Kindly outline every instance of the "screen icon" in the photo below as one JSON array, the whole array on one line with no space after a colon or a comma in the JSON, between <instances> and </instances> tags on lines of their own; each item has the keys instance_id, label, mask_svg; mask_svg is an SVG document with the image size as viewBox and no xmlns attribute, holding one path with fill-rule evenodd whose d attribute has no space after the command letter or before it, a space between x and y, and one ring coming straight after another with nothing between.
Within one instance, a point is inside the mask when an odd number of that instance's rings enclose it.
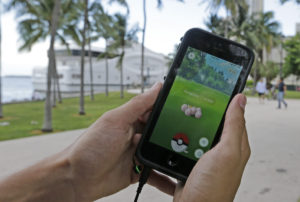
<instances>
[{"instance_id":1,"label":"screen icon","mask_svg":"<svg viewBox=\"0 0 300 202\"><path fill-rule=\"evenodd\" d=\"M171 145L172 149L176 152L183 152L187 153L186 149L187 149L189 143L189 139L188 139L187 135L186 135L183 133L178 133L174 136L173 137L171 141Z\"/></svg>"},{"instance_id":2,"label":"screen icon","mask_svg":"<svg viewBox=\"0 0 300 202\"><path fill-rule=\"evenodd\" d=\"M198 158L199 159L204 153L202 149L199 149L195 150L194 154L196 158Z\"/></svg>"},{"instance_id":3,"label":"screen icon","mask_svg":"<svg viewBox=\"0 0 300 202\"><path fill-rule=\"evenodd\" d=\"M192 52L191 51L188 55L188 58L192 60L195 58L195 54Z\"/></svg>"},{"instance_id":4,"label":"screen icon","mask_svg":"<svg viewBox=\"0 0 300 202\"><path fill-rule=\"evenodd\" d=\"M199 144L201 147L207 147L209 143L208 139L206 137L202 137L201 139L200 137Z\"/></svg>"}]
</instances>

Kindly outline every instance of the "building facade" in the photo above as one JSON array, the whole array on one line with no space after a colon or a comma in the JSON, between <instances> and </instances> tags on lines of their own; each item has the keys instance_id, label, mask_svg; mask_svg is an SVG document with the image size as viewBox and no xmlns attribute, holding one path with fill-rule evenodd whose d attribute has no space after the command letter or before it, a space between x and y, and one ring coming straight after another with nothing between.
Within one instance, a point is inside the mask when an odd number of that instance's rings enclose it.
<instances>
[{"instance_id":1,"label":"building facade","mask_svg":"<svg viewBox=\"0 0 300 202\"><path fill-rule=\"evenodd\" d=\"M58 48L55 50L56 54L56 63L58 74L61 93L65 96L74 96L79 94L80 90L80 61L81 49L78 47L71 47L69 51L64 48ZM108 72L106 72L106 63L105 59L99 59L99 55L104 52L102 49L93 48L92 53L92 76L94 91L97 93L105 91L106 81L106 75L108 75L108 81L109 91L116 91L120 90L120 83L121 73L120 69L117 65L119 57L111 58L107 60ZM127 88L140 86L141 82L141 44L133 44L132 46L125 49L125 53L123 61L123 85ZM158 81L163 81L165 75L167 74L168 68L167 64L168 60L164 55L157 53L145 48L144 71L144 84L147 86L151 85ZM43 94L46 92L46 79L47 67L36 67L33 71L33 84L35 92ZM90 89L91 81L90 64L89 62L88 51L86 51L84 76L85 92L88 93Z\"/></svg>"}]
</instances>

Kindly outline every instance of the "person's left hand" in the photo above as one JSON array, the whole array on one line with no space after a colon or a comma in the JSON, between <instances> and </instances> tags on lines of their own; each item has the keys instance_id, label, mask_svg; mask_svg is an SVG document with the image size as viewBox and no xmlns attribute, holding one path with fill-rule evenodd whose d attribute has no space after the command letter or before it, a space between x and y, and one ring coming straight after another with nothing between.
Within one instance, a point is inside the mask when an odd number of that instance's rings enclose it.
<instances>
[{"instance_id":1,"label":"person's left hand","mask_svg":"<svg viewBox=\"0 0 300 202\"><path fill-rule=\"evenodd\" d=\"M140 138L140 133L148 117L154 103L161 88L162 84L157 84L145 93L135 97L130 101L120 107L106 113L101 117L72 145L66 151L68 154L74 179L73 186L74 186L75 198L79 201L91 201L117 192L133 183L137 182L139 176L133 170L133 159L137 144ZM169 178L152 171L148 180L148 183L156 187L166 193L173 195L176 185Z\"/></svg>"}]
</instances>

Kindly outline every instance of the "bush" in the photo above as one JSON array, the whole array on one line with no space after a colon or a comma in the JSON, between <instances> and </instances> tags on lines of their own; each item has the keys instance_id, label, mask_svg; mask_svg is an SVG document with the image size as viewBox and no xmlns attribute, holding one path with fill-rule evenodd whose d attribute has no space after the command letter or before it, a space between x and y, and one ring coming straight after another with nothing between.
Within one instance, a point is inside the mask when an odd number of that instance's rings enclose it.
<instances>
[{"instance_id":1,"label":"bush","mask_svg":"<svg viewBox=\"0 0 300 202\"><path fill-rule=\"evenodd\" d=\"M247 80L246 85L246 87L250 87L249 88L253 87L253 85L254 81L252 80Z\"/></svg>"}]
</instances>

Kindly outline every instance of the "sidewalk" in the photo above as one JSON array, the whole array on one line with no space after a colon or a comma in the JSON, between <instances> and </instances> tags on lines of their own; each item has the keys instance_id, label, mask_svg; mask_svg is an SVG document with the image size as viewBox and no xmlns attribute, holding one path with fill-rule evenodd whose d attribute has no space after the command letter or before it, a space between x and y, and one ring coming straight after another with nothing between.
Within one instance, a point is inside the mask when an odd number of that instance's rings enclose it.
<instances>
[{"instance_id":1,"label":"sidewalk","mask_svg":"<svg viewBox=\"0 0 300 202\"><path fill-rule=\"evenodd\" d=\"M248 202L296 202L300 197L300 124L299 120L300 114L300 100L286 100L289 104L289 109L276 110L277 105L276 101L267 101L266 104L258 104L258 100L254 98L249 98L246 113L246 118L249 137L252 151L252 155L246 168L242 182L235 201ZM15 140L0 142L0 178L4 177L36 162L48 156L61 150L73 142L85 129L79 130L71 131L36 137L32 137ZM146 185L140 197L140 201L147 202L171 202L172 198L164 194L149 186ZM133 185L128 188L112 196L97 201L101 202L129 202L133 201L137 185Z\"/></svg>"}]
</instances>

